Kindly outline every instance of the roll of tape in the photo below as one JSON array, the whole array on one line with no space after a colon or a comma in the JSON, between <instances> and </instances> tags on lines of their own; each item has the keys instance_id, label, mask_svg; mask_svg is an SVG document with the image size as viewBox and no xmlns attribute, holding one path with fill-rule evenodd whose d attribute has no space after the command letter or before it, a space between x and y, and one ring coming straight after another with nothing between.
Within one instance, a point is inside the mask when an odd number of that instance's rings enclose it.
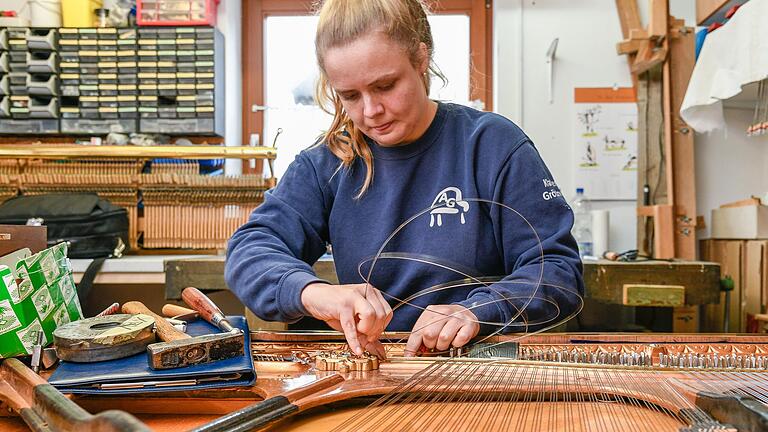
<instances>
[{"instance_id":1,"label":"roll of tape","mask_svg":"<svg viewBox=\"0 0 768 432\"><path fill-rule=\"evenodd\" d=\"M63 360L77 362L92 362L116 359L129 356L145 350L147 345L155 341L155 334L153 330L154 318L150 316L141 314L117 314L105 316L89 318L66 324L56 329L53 334L57 357Z\"/></svg>"}]
</instances>

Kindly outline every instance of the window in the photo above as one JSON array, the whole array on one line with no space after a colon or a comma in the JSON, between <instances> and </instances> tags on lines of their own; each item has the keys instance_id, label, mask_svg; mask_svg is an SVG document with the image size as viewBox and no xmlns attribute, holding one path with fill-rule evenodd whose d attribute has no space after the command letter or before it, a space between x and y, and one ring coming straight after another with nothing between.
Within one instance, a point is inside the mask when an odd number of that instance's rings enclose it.
<instances>
[{"instance_id":1,"label":"window","mask_svg":"<svg viewBox=\"0 0 768 432\"><path fill-rule=\"evenodd\" d=\"M258 134L261 145L270 145L275 141L279 150L274 166L276 177L280 177L298 152L312 144L329 124L331 118L316 105L313 97L315 81L318 75L314 49L314 37L317 21L304 2L285 0L267 0L260 2L243 2L244 113L243 124L244 142L251 142L251 134ZM440 2L443 7L433 9L434 14L429 17L435 43L434 61L449 81L446 85L434 78L430 97L490 109L491 79L485 72L490 70L487 47L490 43L490 30L484 22L490 22L490 10L485 7L486 1L468 0ZM244 167L244 172L261 172L261 167L257 165L252 167ZM477 36L482 29L482 37Z\"/></svg>"}]
</instances>

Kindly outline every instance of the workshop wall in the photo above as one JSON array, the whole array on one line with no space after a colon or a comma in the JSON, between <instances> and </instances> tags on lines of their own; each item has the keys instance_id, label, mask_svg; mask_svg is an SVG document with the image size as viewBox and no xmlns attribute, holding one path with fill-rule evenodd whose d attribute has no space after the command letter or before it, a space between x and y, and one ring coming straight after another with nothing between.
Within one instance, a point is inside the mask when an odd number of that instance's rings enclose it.
<instances>
[{"instance_id":1,"label":"workshop wall","mask_svg":"<svg viewBox=\"0 0 768 432\"><path fill-rule=\"evenodd\" d=\"M745 132L753 117L753 108L728 108L727 103L724 111L727 129L713 132L709 134L695 134L696 189L698 214L705 217L706 227L698 232L700 238L708 238L711 226L711 210L723 204L745 199L752 195L765 198L768 193L768 135L757 137L747 137Z\"/></svg>"},{"instance_id":2,"label":"workshop wall","mask_svg":"<svg viewBox=\"0 0 768 432\"><path fill-rule=\"evenodd\" d=\"M573 159L573 118L574 114L573 87L628 87L632 85L626 56L616 55L616 44L623 38L614 0L495 0L494 5L496 110L519 124L533 140L564 194L570 199L575 193ZM593 204L594 209L606 209L610 211L610 250L636 249L636 201L601 201ZM671 0L670 13L693 25L695 18L695 0ZM548 75L545 54L554 38L559 38L554 67L553 104L548 101ZM643 22L647 22L647 0L637 0Z\"/></svg>"},{"instance_id":3,"label":"workshop wall","mask_svg":"<svg viewBox=\"0 0 768 432\"><path fill-rule=\"evenodd\" d=\"M574 192L573 170L572 166L573 88L579 86L631 86L626 57L617 55L614 46L621 38L621 30L614 0L494 0L494 63L495 111L515 121L531 136L564 193L570 198ZM767 138L749 139L742 133L752 113L743 109L725 109L730 130L706 135L696 134L696 162L698 215L704 215L708 225L711 209L725 203L768 191L768 153L764 149ZM241 112L241 0L228 0L219 4L218 25L226 40L226 109L228 113ZM594 209L609 209L611 215L610 248L617 250L636 248L635 201L605 201L594 203ZM547 102L547 79L545 54L553 38L559 38L554 74L554 103ZM695 0L670 0L670 8L672 15L685 19L688 26L695 24ZM229 145L241 145L241 116L227 115L225 142ZM240 161L228 161L227 173L237 174L240 169ZM637 0L643 21L647 21L647 1ZM708 236L709 230L699 231L700 239Z\"/></svg>"}]
</instances>

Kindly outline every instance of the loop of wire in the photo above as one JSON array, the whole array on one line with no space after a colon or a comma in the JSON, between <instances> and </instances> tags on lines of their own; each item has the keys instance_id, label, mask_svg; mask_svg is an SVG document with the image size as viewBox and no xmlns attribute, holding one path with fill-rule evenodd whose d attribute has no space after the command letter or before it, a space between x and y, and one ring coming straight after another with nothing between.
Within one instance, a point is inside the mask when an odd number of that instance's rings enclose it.
<instances>
[{"instance_id":1,"label":"loop of wire","mask_svg":"<svg viewBox=\"0 0 768 432\"><path fill-rule=\"evenodd\" d=\"M383 252L401 231L418 218L436 209L447 207L445 203L433 205L418 212L407 219L388 235L373 257L361 261L358 266L358 274L366 282L365 297L372 286L371 281L377 263L381 260L400 260L418 262L451 271L462 277L461 279L424 288L403 300L382 290L382 295L395 302L392 306L393 313L403 306L409 306L423 311L427 309L414 303L416 299L436 292L460 288L472 285L483 285L498 298L483 302L479 302L468 308L471 311L490 304L507 303L516 312L505 322L491 322L474 320L477 324L496 327L495 331L482 337L477 343L481 343L494 336L515 329L522 329L519 336L509 339L513 341L551 329L564 323L576 316L583 309L584 299L575 288L544 283L544 252L539 234L529 220L518 211L508 205L491 200L479 198L463 198L468 202L475 202L496 206L517 216L527 226L536 242L539 255L539 273L536 281L505 280L506 276L473 276L466 270L460 269L455 265L447 264L427 255L402 252ZM541 287L550 287L572 296L578 303L573 312L558 320L561 311L557 301L539 293ZM552 313L535 321L529 321L525 315L525 310L535 301L539 304L549 304L552 308ZM500 285L515 285L533 287L530 295L512 296L496 288ZM436 311L431 311L441 317L411 331L417 332L434 323L453 317L457 313L447 314ZM504 342L486 345L481 349L490 350ZM371 263L366 275L363 270L367 263ZM538 330L528 331L530 326L536 326ZM514 300L523 300L522 306Z\"/></svg>"}]
</instances>

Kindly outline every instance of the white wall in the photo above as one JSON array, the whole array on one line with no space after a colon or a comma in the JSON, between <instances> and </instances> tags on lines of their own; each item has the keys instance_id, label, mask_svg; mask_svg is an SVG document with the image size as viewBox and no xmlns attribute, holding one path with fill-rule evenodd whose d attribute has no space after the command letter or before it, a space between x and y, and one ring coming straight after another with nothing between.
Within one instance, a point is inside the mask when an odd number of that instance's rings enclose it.
<instances>
[{"instance_id":1,"label":"white wall","mask_svg":"<svg viewBox=\"0 0 768 432\"><path fill-rule=\"evenodd\" d=\"M728 129L716 131L710 134L695 134L696 156L696 189L698 213L705 217L706 228L698 232L700 238L708 238L711 226L711 210L725 203L746 199L751 195L763 197L768 193L768 135L757 137L747 137L745 131L748 125L752 123L753 110L726 108L724 112Z\"/></svg>"},{"instance_id":2,"label":"white wall","mask_svg":"<svg viewBox=\"0 0 768 432\"><path fill-rule=\"evenodd\" d=\"M574 87L627 87L632 85L626 56L616 55L616 44L623 38L614 0L494 0L495 54L495 91L496 111L518 123L533 140L564 194L569 198L575 193L574 174L572 166L573 92ZM600 201L594 203L593 208L610 210L610 249L622 251L636 248L636 201ZM545 55L554 38L559 38L554 69L554 102L550 104L547 98L548 79ZM695 17L694 0L673 0L670 7L671 13L687 20ZM638 0L642 20L647 14L647 1Z\"/></svg>"}]
</instances>

